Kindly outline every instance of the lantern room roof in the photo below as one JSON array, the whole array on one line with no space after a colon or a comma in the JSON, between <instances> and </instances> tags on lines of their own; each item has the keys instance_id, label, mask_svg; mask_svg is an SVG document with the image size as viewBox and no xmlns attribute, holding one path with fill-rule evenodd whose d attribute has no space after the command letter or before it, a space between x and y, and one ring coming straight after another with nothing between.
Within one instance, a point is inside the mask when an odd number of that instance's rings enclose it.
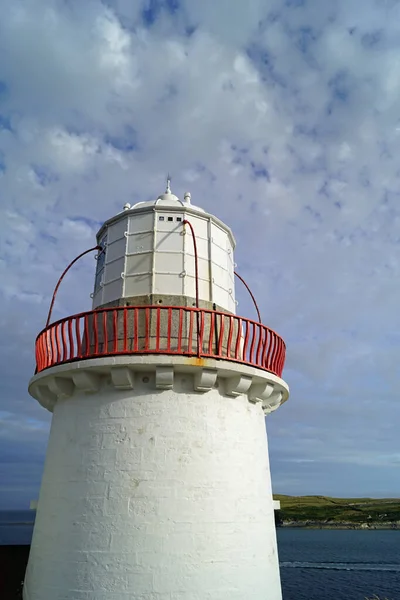
<instances>
[{"instance_id":1,"label":"lantern room roof","mask_svg":"<svg viewBox=\"0 0 400 600\"><path fill-rule=\"evenodd\" d=\"M132 206L128 205L125 205L124 210L135 210L150 207L167 208L176 208L189 207L189 206L197 211L205 212L203 208L191 205L191 196L189 192L185 193L183 202L171 191L171 181L169 177L167 179L167 183L165 192L159 195L156 200L145 201L139 202Z\"/></svg>"},{"instance_id":2,"label":"lantern room roof","mask_svg":"<svg viewBox=\"0 0 400 600\"><path fill-rule=\"evenodd\" d=\"M171 192L170 179L168 178L165 192L159 195L156 200L141 201L131 206L128 202L123 206L123 210L113 216L105 221L97 233L97 238L101 237L108 226L117 221L126 215L135 215L135 213L143 213L154 210L165 211L184 211L188 214L203 216L207 218L210 218L229 234L233 248L235 248L236 242L230 227L218 218L202 208L191 203L191 196L190 192L185 192L183 201Z\"/></svg>"}]
</instances>

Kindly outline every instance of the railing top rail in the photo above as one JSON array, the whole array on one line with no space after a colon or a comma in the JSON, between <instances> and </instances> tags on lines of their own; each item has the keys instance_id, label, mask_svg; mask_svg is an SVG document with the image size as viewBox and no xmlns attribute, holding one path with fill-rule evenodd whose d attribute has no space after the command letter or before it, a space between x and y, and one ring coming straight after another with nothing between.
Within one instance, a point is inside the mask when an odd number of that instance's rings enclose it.
<instances>
[{"instance_id":1,"label":"railing top rail","mask_svg":"<svg viewBox=\"0 0 400 600\"><path fill-rule=\"evenodd\" d=\"M286 349L286 345L282 337L274 330L260 322L227 312L210 309L183 306L169 305L141 305L137 306L133 305L129 306L102 307L68 316L51 323L40 331L36 337L36 342L42 334L56 326L69 321L82 318L95 314L104 312L141 310L149 309L166 310L171 309L189 312L211 313L233 318L237 320L241 320L244 324L246 323L253 324L262 329L267 330L278 337L282 342Z\"/></svg>"}]
</instances>

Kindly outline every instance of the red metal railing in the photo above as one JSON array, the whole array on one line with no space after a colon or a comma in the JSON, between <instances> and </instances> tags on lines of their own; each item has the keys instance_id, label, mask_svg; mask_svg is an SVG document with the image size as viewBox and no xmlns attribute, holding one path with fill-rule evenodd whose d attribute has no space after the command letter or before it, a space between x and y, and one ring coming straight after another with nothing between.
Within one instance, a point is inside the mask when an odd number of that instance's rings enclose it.
<instances>
[{"instance_id":1,"label":"red metal railing","mask_svg":"<svg viewBox=\"0 0 400 600\"><path fill-rule=\"evenodd\" d=\"M68 317L51 324L40 333L36 340L36 373L53 366L77 360L117 355L156 354L194 356L235 361L266 370L281 376L285 359L285 343L275 332L261 324L251 320L221 312L199 309L193 307L149 306L135 307L134 306L99 309Z\"/></svg>"}]
</instances>

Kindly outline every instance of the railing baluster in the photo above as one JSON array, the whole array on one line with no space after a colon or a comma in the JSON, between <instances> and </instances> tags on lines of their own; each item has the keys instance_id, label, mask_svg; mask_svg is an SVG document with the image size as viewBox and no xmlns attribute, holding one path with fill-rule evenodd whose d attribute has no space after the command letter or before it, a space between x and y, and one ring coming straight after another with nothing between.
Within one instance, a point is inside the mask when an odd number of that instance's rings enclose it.
<instances>
[{"instance_id":1,"label":"railing baluster","mask_svg":"<svg viewBox=\"0 0 400 600\"><path fill-rule=\"evenodd\" d=\"M199 358L202 354L203 352L203 348L204 326L204 311L200 311L196 308L197 330L197 345L198 343L197 352Z\"/></svg>"},{"instance_id":2,"label":"railing baluster","mask_svg":"<svg viewBox=\"0 0 400 600\"><path fill-rule=\"evenodd\" d=\"M233 318L231 315L229 318L229 327L227 344L227 348L226 357L229 358L231 357L231 347L233 331Z\"/></svg>"},{"instance_id":3,"label":"railing baluster","mask_svg":"<svg viewBox=\"0 0 400 600\"><path fill-rule=\"evenodd\" d=\"M193 338L194 318L194 313L191 309L190 311L189 324L188 344L188 353L191 354L193 353L192 345L193 343Z\"/></svg>"},{"instance_id":4,"label":"railing baluster","mask_svg":"<svg viewBox=\"0 0 400 600\"><path fill-rule=\"evenodd\" d=\"M48 329L44 334L42 342L43 361L44 367L45 368L46 368L51 365L50 360L50 333Z\"/></svg>"},{"instance_id":5,"label":"railing baluster","mask_svg":"<svg viewBox=\"0 0 400 600\"><path fill-rule=\"evenodd\" d=\"M50 338L49 349L49 364L52 365L56 362L57 350L57 348L55 336L55 331L54 326L50 329L50 333L49 340Z\"/></svg>"},{"instance_id":6,"label":"railing baluster","mask_svg":"<svg viewBox=\"0 0 400 600\"><path fill-rule=\"evenodd\" d=\"M264 326L262 328L263 336L263 340L262 351L260 361L259 363L260 367L264 368L265 363L265 359L268 345L268 337L269 333L268 329Z\"/></svg>"},{"instance_id":7,"label":"railing baluster","mask_svg":"<svg viewBox=\"0 0 400 600\"><path fill-rule=\"evenodd\" d=\"M102 354L107 354L108 352L108 337L107 316L107 311L103 311L102 314L102 319L103 339L103 350Z\"/></svg>"},{"instance_id":8,"label":"railing baluster","mask_svg":"<svg viewBox=\"0 0 400 600\"><path fill-rule=\"evenodd\" d=\"M183 322L182 315L183 317L183 312L181 308L179 308L179 314L178 333L178 346L177 353L180 354L182 353L182 332Z\"/></svg>"},{"instance_id":9,"label":"railing baluster","mask_svg":"<svg viewBox=\"0 0 400 600\"><path fill-rule=\"evenodd\" d=\"M75 348L73 336L73 328L72 324L73 322L73 318L69 318L71 319L68 319L68 332L69 352L67 358L67 360L71 360L71 359L75 358Z\"/></svg>"},{"instance_id":10,"label":"railing baluster","mask_svg":"<svg viewBox=\"0 0 400 600\"><path fill-rule=\"evenodd\" d=\"M49 365L49 354L47 346L48 346L49 333L47 329L42 336L41 346L42 360L43 368L47 368Z\"/></svg>"},{"instance_id":11,"label":"railing baluster","mask_svg":"<svg viewBox=\"0 0 400 600\"><path fill-rule=\"evenodd\" d=\"M90 354L90 346L89 325L89 317L87 313L84 318L84 333L85 343L84 352L84 356L89 356Z\"/></svg>"},{"instance_id":12,"label":"railing baluster","mask_svg":"<svg viewBox=\"0 0 400 600\"><path fill-rule=\"evenodd\" d=\"M167 351L170 352L171 350L171 340L172 320L172 309L170 306L168 309L168 315L167 334Z\"/></svg>"},{"instance_id":13,"label":"railing baluster","mask_svg":"<svg viewBox=\"0 0 400 600\"><path fill-rule=\"evenodd\" d=\"M53 327L50 327L50 328L46 337L46 355L47 359L46 362L47 366L51 366L53 361L53 357L55 352L54 350L53 333Z\"/></svg>"},{"instance_id":14,"label":"railing baluster","mask_svg":"<svg viewBox=\"0 0 400 600\"><path fill-rule=\"evenodd\" d=\"M220 314L220 327L218 345L218 356L221 357L222 355L222 351L223 347L225 322L225 316L224 314Z\"/></svg>"},{"instance_id":15,"label":"railing baluster","mask_svg":"<svg viewBox=\"0 0 400 600\"><path fill-rule=\"evenodd\" d=\"M265 361L264 367L268 370L270 369L270 364L271 354L273 350L273 345L274 341L273 338L273 334L271 330L269 330L268 333L269 339L268 348L268 352Z\"/></svg>"},{"instance_id":16,"label":"railing baluster","mask_svg":"<svg viewBox=\"0 0 400 600\"><path fill-rule=\"evenodd\" d=\"M123 350L125 354L127 352L128 338L127 332L128 330L128 312L127 307L123 307L123 334L124 338L123 343Z\"/></svg>"},{"instance_id":17,"label":"railing baluster","mask_svg":"<svg viewBox=\"0 0 400 600\"><path fill-rule=\"evenodd\" d=\"M283 368L283 364L285 355L285 348L284 343L282 339L279 339L279 357L277 367L277 372L279 376L281 376Z\"/></svg>"},{"instance_id":18,"label":"railing baluster","mask_svg":"<svg viewBox=\"0 0 400 600\"><path fill-rule=\"evenodd\" d=\"M60 362L65 362L67 359L67 355L66 334L66 321L63 321L60 325L61 344L62 346L62 358Z\"/></svg>"},{"instance_id":19,"label":"railing baluster","mask_svg":"<svg viewBox=\"0 0 400 600\"><path fill-rule=\"evenodd\" d=\"M243 359L241 359L245 362L251 362L251 361L248 356L248 351L249 331L249 321L245 320L245 337L243 347Z\"/></svg>"},{"instance_id":20,"label":"railing baluster","mask_svg":"<svg viewBox=\"0 0 400 600\"><path fill-rule=\"evenodd\" d=\"M242 339L242 321L241 317L236 319L237 325L237 335L235 347L235 357L234 355L235 360L242 360L242 357L240 357L240 344Z\"/></svg>"},{"instance_id":21,"label":"railing baluster","mask_svg":"<svg viewBox=\"0 0 400 600\"><path fill-rule=\"evenodd\" d=\"M262 325L258 325L257 327L258 345L257 343L256 359L255 361L257 366L261 366L261 361L260 357L261 355L261 351L263 344L264 329Z\"/></svg>"},{"instance_id":22,"label":"railing baluster","mask_svg":"<svg viewBox=\"0 0 400 600\"><path fill-rule=\"evenodd\" d=\"M61 362L61 347L60 332L60 328L59 324L54 326L55 336L56 340L57 354L56 362L58 363Z\"/></svg>"},{"instance_id":23,"label":"railing baluster","mask_svg":"<svg viewBox=\"0 0 400 600\"><path fill-rule=\"evenodd\" d=\"M210 330L209 337L208 350L208 354L211 355L213 354L213 345L214 337L216 333L215 328L215 313L211 311L210 316Z\"/></svg>"},{"instance_id":24,"label":"railing baluster","mask_svg":"<svg viewBox=\"0 0 400 600\"><path fill-rule=\"evenodd\" d=\"M138 352L138 326L138 309L136 308L134 308L134 352Z\"/></svg>"},{"instance_id":25,"label":"railing baluster","mask_svg":"<svg viewBox=\"0 0 400 600\"><path fill-rule=\"evenodd\" d=\"M54 328L55 327L51 326L48 331L48 336L46 340L47 364L51 367L54 361L54 357L56 354L56 345L54 339Z\"/></svg>"},{"instance_id":26,"label":"railing baluster","mask_svg":"<svg viewBox=\"0 0 400 600\"><path fill-rule=\"evenodd\" d=\"M145 309L145 350L148 351L149 349L149 328L150 314L150 310L147 306Z\"/></svg>"},{"instance_id":27,"label":"railing baluster","mask_svg":"<svg viewBox=\"0 0 400 600\"><path fill-rule=\"evenodd\" d=\"M43 347L45 363L46 367L50 366L51 364L52 350L51 329L47 330L43 341Z\"/></svg>"},{"instance_id":28,"label":"railing baluster","mask_svg":"<svg viewBox=\"0 0 400 600\"><path fill-rule=\"evenodd\" d=\"M99 346L98 325L98 313L96 310L93 314L92 322L94 341L94 354L97 355L99 354Z\"/></svg>"},{"instance_id":29,"label":"railing baluster","mask_svg":"<svg viewBox=\"0 0 400 600\"><path fill-rule=\"evenodd\" d=\"M113 333L113 352L115 355L118 351L118 335L117 310L113 308L112 313Z\"/></svg>"},{"instance_id":30,"label":"railing baluster","mask_svg":"<svg viewBox=\"0 0 400 600\"><path fill-rule=\"evenodd\" d=\"M276 354L274 364L274 370L276 370L279 368L280 352L280 342L279 338L276 337Z\"/></svg>"},{"instance_id":31,"label":"railing baluster","mask_svg":"<svg viewBox=\"0 0 400 600\"><path fill-rule=\"evenodd\" d=\"M79 359L82 355L81 332L80 334L80 318L82 317L77 316L75 322L75 332L77 344L77 353L76 355Z\"/></svg>"},{"instance_id":32,"label":"railing baluster","mask_svg":"<svg viewBox=\"0 0 400 600\"><path fill-rule=\"evenodd\" d=\"M41 340L44 334L40 334L37 338L35 344L35 354L36 368L36 372L40 372L42 369L42 359L41 355L42 349L42 345Z\"/></svg>"},{"instance_id":33,"label":"railing baluster","mask_svg":"<svg viewBox=\"0 0 400 600\"><path fill-rule=\"evenodd\" d=\"M276 342L276 349L275 358L273 366L275 371L277 371L279 368L280 355L281 351L280 341L277 337Z\"/></svg>"},{"instance_id":34,"label":"railing baluster","mask_svg":"<svg viewBox=\"0 0 400 600\"><path fill-rule=\"evenodd\" d=\"M160 307L157 307L156 310L156 352L160 352L160 347L161 327L161 312Z\"/></svg>"},{"instance_id":35,"label":"railing baluster","mask_svg":"<svg viewBox=\"0 0 400 600\"><path fill-rule=\"evenodd\" d=\"M46 332L42 333L37 337L35 345L36 365L36 372L40 372L44 367L43 352L43 340L46 334Z\"/></svg>"},{"instance_id":36,"label":"railing baluster","mask_svg":"<svg viewBox=\"0 0 400 600\"><path fill-rule=\"evenodd\" d=\"M252 322L252 336L250 350L250 363L253 364L255 363L254 356L254 351L256 339L256 334L255 336L256 328L256 323Z\"/></svg>"},{"instance_id":37,"label":"railing baluster","mask_svg":"<svg viewBox=\"0 0 400 600\"><path fill-rule=\"evenodd\" d=\"M284 340L281 340L282 348L282 353L281 362L280 362L278 375L281 376L283 371L284 366L286 357L286 346Z\"/></svg>"}]
</instances>

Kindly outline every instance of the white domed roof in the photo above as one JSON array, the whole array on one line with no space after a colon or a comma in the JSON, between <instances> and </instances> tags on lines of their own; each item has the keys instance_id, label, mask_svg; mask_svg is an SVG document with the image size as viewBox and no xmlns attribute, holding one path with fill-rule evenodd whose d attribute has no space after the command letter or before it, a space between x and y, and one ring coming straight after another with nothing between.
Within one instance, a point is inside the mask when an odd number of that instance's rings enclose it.
<instances>
[{"instance_id":1,"label":"white domed roof","mask_svg":"<svg viewBox=\"0 0 400 600\"><path fill-rule=\"evenodd\" d=\"M167 185L166 189L164 193L158 196L156 200L145 201L139 202L132 206L130 210L149 207L153 207L157 206L161 208L185 207L189 206L194 209L201 212L205 212L201 207L193 206L190 202L190 194L188 193L185 194L185 201L180 200L178 197L171 192L170 181L169 176L167 180Z\"/></svg>"}]
</instances>

